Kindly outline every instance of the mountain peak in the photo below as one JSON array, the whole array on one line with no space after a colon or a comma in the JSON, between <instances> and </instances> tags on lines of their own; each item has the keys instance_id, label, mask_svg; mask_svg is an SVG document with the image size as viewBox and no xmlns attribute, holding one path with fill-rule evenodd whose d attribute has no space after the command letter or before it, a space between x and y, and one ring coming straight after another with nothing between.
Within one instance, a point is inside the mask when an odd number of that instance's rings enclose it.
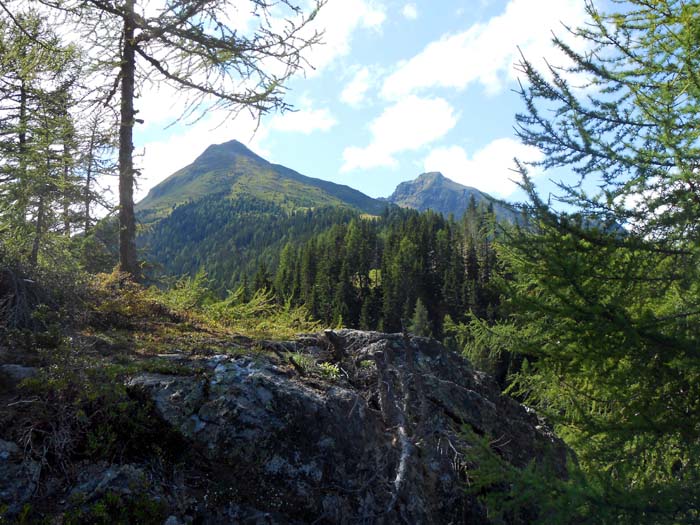
<instances>
[{"instance_id":1,"label":"mountain peak","mask_svg":"<svg viewBox=\"0 0 700 525\"><path fill-rule=\"evenodd\" d=\"M235 139L219 144L211 145L189 165L179 170L150 190L147 196L137 206L141 220L145 223L167 216L176 205L214 195L224 198L244 195L276 203L291 208L315 208L329 206L353 207L366 213L379 214L387 205L349 187L305 176L291 169L271 163L250 150L247 146Z\"/></svg>"},{"instance_id":2,"label":"mountain peak","mask_svg":"<svg viewBox=\"0 0 700 525\"><path fill-rule=\"evenodd\" d=\"M425 181L434 182L442 180L447 178L440 172L426 172L419 175L416 180L421 180Z\"/></svg>"},{"instance_id":3,"label":"mountain peak","mask_svg":"<svg viewBox=\"0 0 700 525\"><path fill-rule=\"evenodd\" d=\"M242 143L237 140L232 140L219 144L213 144L207 147L203 153L195 160L193 164L208 164L212 162L218 164L229 162L239 156L243 156L266 162L264 159L255 153Z\"/></svg>"},{"instance_id":4,"label":"mountain peak","mask_svg":"<svg viewBox=\"0 0 700 525\"><path fill-rule=\"evenodd\" d=\"M400 183L388 201L403 207L413 208L422 211L431 209L444 215L452 214L458 217L462 216L468 208L470 202L473 198L477 204L495 204L496 215L500 218L510 219L514 213L512 209L496 201L490 196L474 188L462 185L446 177L441 172L428 172L420 174L416 179Z\"/></svg>"}]
</instances>

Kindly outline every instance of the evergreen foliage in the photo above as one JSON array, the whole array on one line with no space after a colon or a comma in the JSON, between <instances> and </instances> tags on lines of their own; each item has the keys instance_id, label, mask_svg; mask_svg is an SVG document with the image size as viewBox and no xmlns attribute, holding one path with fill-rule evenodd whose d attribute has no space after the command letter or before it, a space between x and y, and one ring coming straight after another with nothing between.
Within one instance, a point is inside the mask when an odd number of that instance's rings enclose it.
<instances>
[{"instance_id":1,"label":"evergreen foliage","mask_svg":"<svg viewBox=\"0 0 700 525\"><path fill-rule=\"evenodd\" d=\"M23 31L5 18L0 18L0 170L0 239L7 249L35 266L44 252L56 254L68 248L68 238L79 222L79 209L84 188L74 168L78 146L75 117L69 113L80 67L80 55L74 47L62 47L58 38L39 14L25 11L15 18L22 23Z\"/></svg>"},{"instance_id":2,"label":"evergreen foliage","mask_svg":"<svg viewBox=\"0 0 700 525\"><path fill-rule=\"evenodd\" d=\"M393 208L379 217L361 215L358 211L342 207L288 210L272 202L249 196L228 197L214 195L175 207L167 217L146 227L140 238L145 257L154 264L152 278L163 280L162 275L196 275L205 269L210 287L220 298L244 285L246 295L264 289L273 291L279 302L308 307L313 317L327 325L398 331L410 323L419 298L428 311L429 332L440 336L445 315L462 322L469 311L479 317L496 316L499 298L489 285L496 261L493 246L495 231L492 211L474 204L460 220L447 219L436 213Z\"/></svg>"},{"instance_id":3,"label":"evergreen foliage","mask_svg":"<svg viewBox=\"0 0 700 525\"><path fill-rule=\"evenodd\" d=\"M423 337L429 337L432 335L430 327L427 309L419 297L416 302L416 306L411 320L411 324L409 329L412 334Z\"/></svg>"},{"instance_id":4,"label":"evergreen foliage","mask_svg":"<svg viewBox=\"0 0 700 525\"><path fill-rule=\"evenodd\" d=\"M561 184L563 198L577 213L559 213L538 197L523 167L524 185L530 196L531 227L511 230L500 252L510 278L503 281L505 319L494 327L472 322L472 341L488 352L512 351L525 358L522 368L513 378L511 390L551 419L578 457L566 483L530 469L509 473L492 464L493 483L507 482L502 508L511 508L525 482L531 498L543 502L539 523L697 523L700 518L700 389L700 318L698 207L697 169L700 149L700 129L692 124L700 115L700 81L697 73L700 60L700 5L672 0L636 1L615 3L620 11L606 16L587 3L591 23L572 34L587 41L594 49L579 55L560 38L554 41L575 63L572 68L540 72L524 59L521 66L529 81L522 91L528 113L518 116L522 140L545 151L544 168L569 167L580 176L579 184ZM571 73L583 75L590 83L586 92L571 86ZM601 187L598 193L590 194L592 179Z\"/></svg>"},{"instance_id":5,"label":"evergreen foliage","mask_svg":"<svg viewBox=\"0 0 700 525\"><path fill-rule=\"evenodd\" d=\"M313 235L321 232L334 224L348 221L357 213L345 208L329 208L289 211L271 202L250 196L227 198L222 195L214 195L175 207L169 216L146 228L138 239L145 258L155 265L154 275L194 275L201 269L205 269L211 281L213 289L222 295L228 290L235 290L247 277L254 286L254 274L264 266L273 275L283 249L288 242L294 244L303 242ZM271 288L271 282L267 282L266 288ZM279 297L288 297L287 292ZM268 275L266 279L270 281L272 277Z\"/></svg>"},{"instance_id":6,"label":"evergreen foliage","mask_svg":"<svg viewBox=\"0 0 700 525\"><path fill-rule=\"evenodd\" d=\"M419 300L426 310L422 332L442 335L442 320L448 315L457 320L464 320L469 311L477 316L496 315L499 301L498 295L491 289L490 280L495 266L493 214L490 210L472 206L459 222L432 212L421 213L393 207L378 219L368 219L356 216L348 223L337 224L296 247L289 244L284 248L275 280L277 295L291 299L293 303L306 305L314 317L326 324L398 332L412 320Z\"/></svg>"}]
</instances>

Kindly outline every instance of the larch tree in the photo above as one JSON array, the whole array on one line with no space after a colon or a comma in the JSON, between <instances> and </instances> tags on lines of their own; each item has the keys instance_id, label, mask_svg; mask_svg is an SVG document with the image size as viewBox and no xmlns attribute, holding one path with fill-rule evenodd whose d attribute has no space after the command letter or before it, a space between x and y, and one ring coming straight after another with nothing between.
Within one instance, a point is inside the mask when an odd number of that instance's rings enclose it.
<instances>
[{"instance_id":1,"label":"larch tree","mask_svg":"<svg viewBox=\"0 0 700 525\"><path fill-rule=\"evenodd\" d=\"M587 2L588 24L581 29L570 29L570 36L587 43L587 51L581 53L557 37L553 43L570 59L570 66L540 70L524 57L519 66L526 79L520 92L527 110L516 117L522 142L539 148L547 155L538 168L567 168L573 179L561 182L559 199L567 205L554 207L540 198L523 165L523 185L530 197L528 226L510 231L500 249L508 279L502 281L507 319L494 327L474 322L473 340L494 352L515 352L525 359L522 369L512 377L511 389L548 416L576 454L567 481L537 474L535 466L517 473L500 463L496 479L510 482L500 509L514 517L523 505L539 504L539 523L698 523L700 512L700 220L700 4L681 0L613 0L616 11L606 15Z\"/></svg>"},{"instance_id":2,"label":"larch tree","mask_svg":"<svg viewBox=\"0 0 700 525\"><path fill-rule=\"evenodd\" d=\"M82 198L81 213L82 230L86 235L90 233L98 217L93 213L95 206L110 211L112 206L108 199L102 195L99 182L102 178L116 175L118 170L113 153L118 147L115 120L113 113L109 108L101 108L87 116L80 127L78 135L78 148L76 161L76 169L81 180L81 194Z\"/></svg>"},{"instance_id":3,"label":"larch tree","mask_svg":"<svg viewBox=\"0 0 700 525\"><path fill-rule=\"evenodd\" d=\"M10 15L6 12L0 13L0 137L0 183L0 230L6 243L13 246L21 258L27 258L32 265L36 265L42 240L49 231L64 231L70 227L70 210L73 200L75 186L71 171L74 122L68 110L69 101L75 86L76 72L80 67L80 58L74 46L62 46L60 40L41 15L35 12L29 11Z\"/></svg>"},{"instance_id":4,"label":"larch tree","mask_svg":"<svg viewBox=\"0 0 700 525\"><path fill-rule=\"evenodd\" d=\"M136 102L139 94L150 86L162 84L187 94L187 102L181 116L197 116L218 108L235 114L245 109L257 117L273 110L290 109L283 98L285 82L305 67L305 50L320 41L320 35L310 29L310 24L324 0L315 0L308 14L289 0L251 0L244 2L229 0L34 0L55 11L58 21L78 34L91 60L92 73L106 81L99 100L104 104L119 103L119 248L121 269L135 276L139 274L135 242L136 228L133 197L135 173L133 131L138 120ZM255 25L238 29L235 18L242 15L241 9L247 9ZM12 0L4 0L3 6L12 6Z\"/></svg>"}]
</instances>

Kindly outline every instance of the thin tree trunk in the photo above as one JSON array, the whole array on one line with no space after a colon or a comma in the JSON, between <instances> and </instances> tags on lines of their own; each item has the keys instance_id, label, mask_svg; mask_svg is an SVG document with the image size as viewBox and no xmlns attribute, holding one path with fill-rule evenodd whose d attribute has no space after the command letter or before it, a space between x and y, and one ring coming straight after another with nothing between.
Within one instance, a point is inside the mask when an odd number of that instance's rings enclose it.
<instances>
[{"instance_id":1,"label":"thin tree trunk","mask_svg":"<svg viewBox=\"0 0 700 525\"><path fill-rule=\"evenodd\" d=\"M30 263L33 267L37 265L41 238L44 229L45 215L45 211L44 198L42 194L39 198L37 209L37 215L34 238L30 258Z\"/></svg>"},{"instance_id":2,"label":"thin tree trunk","mask_svg":"<svg viewBox=\"0 0 700 525\"><path fill-rule=\"evenodd\" d=\"M86 178L84 192L84 204L85 208L84 217L84 233L88 234L91 227L90 207L92 200L91 192L92 170L94 159L95 138L96 134L97 121L95 120L92 127L89 145L87 163Z\"/></svg>"},{"instance_id":3,"label":"thin tree trunk","mask_svg":"<svg viewBox=\"0 0 700 525\"><path fill-rule=\"evenodd\" d=\"M18 218L23 223L27 218L27 212L28 204L27 199L28 191L27 184L28 186L27 173L27 127L28 129L27 102L28 97L26 85L23 79L20 85L20 105L19 110L18 149L19 157L18 161L19 171L19 190L17 196L17 210Z\"/></svg>"},{"instance_id":4,"label":"thin tree trunk","mask_svg":"<svg viewBox=\"0 0 700 525\"><path fill-rule=\"evenodd\" d=\"M135 240L135 221L133 195L134 178L133 155L134 97L135 75L134 11L134 0L126 0L125 5L123 54L120 71L121 75L121 101L119 159L119 214L120 236L120 269L138 279L138 271Z\"/></svg>"},{"instance_id":5,"label":"thin tree trunk","mask_svg":"<svg viewBox=\"0 0 700 525\"><path fill-rule=\"evenodd\" d=\"M64 142L63 147L63 209L64 235L70 238L71 231L70 208L71 201L70 194L70 168L68 159L69 153L69 146Z\"/></svg>"},{"instance_id":6,"label":"thin tree trunk","mask_svg":"<svg viewBox=\"0 0 700 525\"><path fill-rule=\"evenodd\" d=\"M46 216L45 193L45 183L42 182L38 190L38 199L34 237L30 257L30 264L35 267L38 262L38 255L40 247L41 239L45 229ZM44 176L48 178L51 171L51 154L48 145L50 141L48 134L48 127L46 124L45 129L46 135L45 140L47 147L45 154L45 172Z\"/></svg>"}]
</instances>

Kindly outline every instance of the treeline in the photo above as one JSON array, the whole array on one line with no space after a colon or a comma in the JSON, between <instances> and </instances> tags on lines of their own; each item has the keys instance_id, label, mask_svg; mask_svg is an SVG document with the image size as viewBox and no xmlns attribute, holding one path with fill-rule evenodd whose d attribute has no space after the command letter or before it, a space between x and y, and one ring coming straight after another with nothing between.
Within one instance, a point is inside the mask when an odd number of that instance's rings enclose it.
<instances>
[{"instance_id":1,"label":"treeline","mask_svg":"<svg viewBox=\"0 0 700 525\"><path fill-rule=\"evenodd\" d=\"M478 208L473 200L468 210L459 221L433 212L424 213L398 208L389 209L379 218L354 217L350 222L338 224L300 244L288 243L283 248L273 285L278 298L306 305L314 317L326 324L394 332L407 328L419 309L425 307L428 313L429 331L436 336L442 335L444 318L448 316L456 321L463 320L469 311L482 318L493 318L497 315L498 297L489 284L497 261L493 244L495 233L493 210Z\"/></svg>"}]
</instances>

